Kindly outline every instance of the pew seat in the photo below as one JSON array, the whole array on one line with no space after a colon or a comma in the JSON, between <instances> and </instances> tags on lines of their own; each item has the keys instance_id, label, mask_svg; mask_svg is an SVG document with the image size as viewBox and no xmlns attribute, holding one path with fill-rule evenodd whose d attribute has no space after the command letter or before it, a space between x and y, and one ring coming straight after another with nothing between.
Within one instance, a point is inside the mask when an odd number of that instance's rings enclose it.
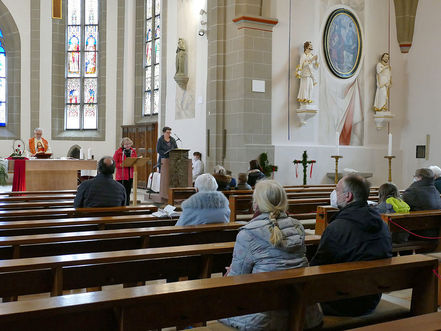
<instances>
[{"instance_id":1,"label":"pew seat","mask_svg":"<svg viewBox=\"0 0 441 331\"><path fill-rule=\"evenodd\" d=\"M414 316L435 312L437 283L433 276L432 269L437 267L437 260L421 255L413 255L373 261L362 261L310 267L228 277L202 279L155 285L62 296L21 302L3 303L0 312L0 324L6 330L59 330L61 325L64 331L79 330L129 330L133 331L163 328L178 325L188 325L202 321L263 311L285 309L290 313L289 331L303 330L303 319L305 306L313 303L361 296L370 294L388 292L406 288L413 288L410 314Z\"/></svg>"}]
</instances>

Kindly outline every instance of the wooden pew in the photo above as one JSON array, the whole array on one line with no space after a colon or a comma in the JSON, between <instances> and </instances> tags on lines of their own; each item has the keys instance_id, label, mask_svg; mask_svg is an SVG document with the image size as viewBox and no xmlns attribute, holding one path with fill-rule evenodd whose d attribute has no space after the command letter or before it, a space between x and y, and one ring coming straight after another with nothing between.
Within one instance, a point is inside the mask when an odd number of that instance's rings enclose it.
<instances>
[{"instance_id":1,"label":"wooden pew","mask_svg":"<svg viewBox=\"0 0 441 331\"><path fill-rule=\"evenodd\" d=\"M67 290L140 281L186 276L197 277L203 269L207 274L203 277L209 277L212 272L223 272L225 267L230 264L234 246L234 242L227 242L228 239L235 239L240 224L225 224L221 225L186 227L171 229L141 229L136 235L143 236L139 246L123 250L114 251L117 247L89 243L82 247L80 243L92 238L129 237L134 235L127 233L119 233L79 234L80 238L69 235L65 236L66 240L77 241L79 245L76 250L86 249L87 253L81 253L58 255L52 255L40 257L39 253L50 252L31 247L25 254L31 257L0 260L0 297L14 297L18 295L44 293L48 289L57 287L56 295L61 295L62 290ZM53 252L57 252L56 241L66 241L61 237L41 237L13 239L2 243L7 245L20 243L37 244L45 241L54 245ZM305 244L309 250L315 250L320 240L320 236L306 236ZM18 247L13 252L19 254L24 251ZM202 244L187 245L188 242L201 242ZM191 236L196 232L200 232L201 236ZM100 252L90 252L89 248L98 250ZM172 238L178 233L182 233L180 237ZM179 246L168 246L171 242ZM60 250L66 249L61 245ZM217 254L221 254L218 260Z\"/></svg>"},{"instance_id":2,"label":"wooden pew","mask_svg":"<svg viewBox=\"0 0 441 331\"><path fill-rule=\"evenodd\" d=\"M0 325L7 330L54 330L62 324L64 331L77 330L129 330L133 331L153 329L182 325L190 325L195 322L264 311L285 309L290 313L289 331L303 330L303 319L305 306L317 302L329 301L403 289L412 288L411 316L435 312L437 308L435 295L437 284L431 270L437 267L437 260L419 255L413 255L373 261L353 262L237 276L196 280L149 286L80 294L22 302L4 303L0 312Z\"/></svg>"},{"instance_id":3,"label":"wooden pew","mask_svg":"<svg viewBox=\"0 0 441 331\"><path fill-rule=\"evenodd\" d=\"M178 217L167 218L154 216L150 214L144 215L131 215L109 216L101 216L87 217L34 220L16 221L0 221L0 236L15 236L41 234L86 231L90 231L110 229L122 229L146 227L169 226L175 225L177 221Z\"/></svg>"},{"instance_id":4,"label":"wooden pew","mask_svg":"<svg viewBox=\"0 0 441 331\"><path fill-rule=\"evenodd\" d=\"M63 290L70 290L161 279L167 279L187 276L191 279L210 276L212 272L218 273L225 271L225 266L230 265L234 242L220 243L125 250L120 251L89 253L64 255L6 260L0 260L0 297L7 298L23 295L50 292L53 296L62 294Z\"/></svg>"},{"instance_id":5,"label":"wooden pew","mask_svg":"<svg viewBox=\"0 0 441 331\"><path fill-rule=\"evenodd\" d=\"M196 192L195 187L180 187L178 188L169 188L168 195L168 204L172 205L176 205L187 199ZM320 187L322 186L316 187L293 186L291 187L285 187L287 194L294 193L302 193L306 194L311 193L313 198L317 196L312 193L322 194L321 195L325 195L329 196L329 194L336 186L327 187L329 186ZM230 195L240 195L244 194L248 195L252 195L253 190L228 190L226 191L222 191L228 199Z\"/></svg>"},{"instance_id":6,"label":"wooden pew","mask_svg":"<svg viewBox=\"0 0 441 331\"><path fill-rule=\"evenodd\" d=\"M20 220L43 219L66 217L76 217L95 216L100 215L104 216L109 215L122 215L126 214L128 215L145 214L157 210L157 207L152 205L141 205L139 206L104 207L96 208L60 208L46 209L24 210L0 210L0 220Z\"/></svg>"},{"instance_id":7,"label":"wooden pew","mask_svg":"<svg viewBox=\"0 0 441 331\"><path fill-rule=\"evenodd\" d=\"M354 331L416 331L414 330L423 331L429 331L440 330L441 322L441 312L436 312L434 313L426 314L397 320L363 327L350 330Z\"/></svg>"},{"instance_id":8,"label":"wooden pew","mask_svg":"<svg viewBox=\"0 0 441 331\"><path fill-rule=\"evenodd\" d=\"M69 200L44 201L12 202L4 202L0 201L0 211L13 210L27 210L44 208L47 209L52 209L69 207L73 207L74 203L73 199Z\"/></svg>"},{"instance_id":9,"label":"wooden pew","mask_svg":"<svg viewBox=\"0 0 441 331\"><path fill-rule=\"evenodd\" d=\"M0 203L12 202L37 201L44 201L65 200L74 200L75 196L75 194L59 194L55 195L39 195L17 196L0 196Z\"/></svg>"},{"instance_id":10,"label":"wooden pew","mask_svg":"<svg viewBox=\"0 0 441 331\"><path fill-rule=\"evenodd\" d=\"M49 191L45 190L43 191L24 191L4 192L0 192L0 196L23 196L44 195L55 195L62 194L60 195L71 194L76 194L77 190L53 190Z\"/></svg>"},{"instance_id":11,"label":"wooden pew","mask_svg":"<svg viewBox=\"0 0 441 331\"><path fill-rule=\"evenodd\" d=\"M25 258L56 255L85 253L161 247L235 241L238 229L244 225L240 223L225 223L223 224L206 224L190 226L166 226L139 228L62 233L35 235L0 237L0 259ZM318 245L321 236L312 236L307 239L309 245Z\"/></svg>"}]
</instances>

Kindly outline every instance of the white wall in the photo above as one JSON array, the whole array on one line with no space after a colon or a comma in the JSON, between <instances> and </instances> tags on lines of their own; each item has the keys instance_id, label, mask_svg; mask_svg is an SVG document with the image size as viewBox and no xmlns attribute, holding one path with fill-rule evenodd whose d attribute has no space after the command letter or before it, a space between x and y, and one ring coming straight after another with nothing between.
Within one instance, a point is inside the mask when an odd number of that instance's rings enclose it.
<instances>
[{"instance_id":1,"label":"white wall","mask_svg":"<svg viewBox=\"0 0 441 331\"><path fill-rule=\"evenodd\" d=\"M436 0L419 1L416 17L413 44L408 55L401 55L401 60L406 66L404 71L392 82L403 85L403 94L394 96L394 101L401 98L405 117L401 130L402 141L401 146L404 152L403 163L403 176L407 183L412 179L415 169L431 165L441 166L441 155L439 151L438 143L441 139L441 131L438 126L441 119L441 95L440 91L441 81L441 65L439 61L441 57L441 45L440 41L441 21L438 16L441 11L441 2ZM426 145L426 134L429 134L431 142L429 154L429 160L421 159L416 159L416 145Z\"/></svg>"},{"instance_id":2,"label":"white wall","mask_svg":"<svg viewBox=\"0 0 441 331\"><path fill-rule=\"evenodd\" d=\"M328 116L334 109L325 109L324 102L319 102L320 112L304 126L300 126L295 111L299 106L296 99L300 82L295 77L295 68L303 51L303 43L307 40L313 41L314 53L320 55L320 66L327 66L322 53L322 29L329 13L336 7L349 6L358 16L363 33L364 58L362 59L359 79L361 88L364 123L363 144L359 146L340 146L340 154L345 157L340 160L339 169L350 168L363 172L371 172L375 175L370 180L376 185L383 183L387 178L387 160L383 158L387 151L387 129L377 131L373 118L374 113L372 109L376 85L375 78L375 67L380 55L389 50L389 24L390 24L392 72L394 82L391 91L391 110L396 116L390 130L394 135L394 153L398 158L393 161L393 181L402 186L402 161L400 149L401 125L404 116L402 102L396 99L405 92L405 86L399 79L405 67L396 40L394 8L391 6L391 18L389 18L389 1L373 1L361 0L353 1L293 0L291 11L291 59L289 59L289 1L277 1L272 4L272 16L278 18L279 22L273 33L273 50L272 115L272 142L275 146L275 162L280 168L275 178L286 184L301 184L301 175L296 181L293 160L301 158L303 151L307 149L309 157L317 160L310 183L323 183L330 182L325 173L334 171L334 160L329 157L335 154L335 131L326 129ZM291 60L291 81L288 83L288 72L289 60ZM289 121L288 120L288 101L290 106ZM321 83L319 78L318 90Z\"/></svg>"},{"instance_id":3,"label":"white wall","mask_svg":"<svg viewBox=\"0 0 441 331\"><path fill-rule=\"evenodd\" d=\"M172 132L180 137L183 142L178 142L178 147L190 149L190 157L195 150L201 152L205 164L206 138L206 91L208 51L208 41L205 35L202 37L197 34L199 27L200 17L199 13L201 9L206 9L206 0L190 0L183 3L192 14L186 17L182 21L182 25L178 25L178 1L169 1L167 13L167 87L166 108L165 125L172 128ZM175 63L177 42L179 37L184 37L187 45L195 45L195 58L188 58L189 65L195 64L194 90L187 91L194 94L195 118L176 119L177 85L173 78L176 71ZM161 135L161 128L157 132Z\"/></svg>"}]
</instances>

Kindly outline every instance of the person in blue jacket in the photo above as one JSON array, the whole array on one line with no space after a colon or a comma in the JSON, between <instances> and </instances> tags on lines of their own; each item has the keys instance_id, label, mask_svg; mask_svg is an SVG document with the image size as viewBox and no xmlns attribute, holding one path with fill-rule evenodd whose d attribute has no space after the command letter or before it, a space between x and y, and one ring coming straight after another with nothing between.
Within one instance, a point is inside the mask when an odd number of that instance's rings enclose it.
<instances>
[{"instance_id":1,"label":"person in blue jacket","mask_svg":"<svg viewBox=\"0 0 441 331\"><path fill-rule=\"evenodd\" d=\"M196 178L195 185L197 193L193 195L182 203L182 214L175 226L192 225L214 223L225 223L229 222L230 213L229 202L222 192L216 191L218 186L214 177L210 174L202 174Z\"/></svg>"}]
</instances>

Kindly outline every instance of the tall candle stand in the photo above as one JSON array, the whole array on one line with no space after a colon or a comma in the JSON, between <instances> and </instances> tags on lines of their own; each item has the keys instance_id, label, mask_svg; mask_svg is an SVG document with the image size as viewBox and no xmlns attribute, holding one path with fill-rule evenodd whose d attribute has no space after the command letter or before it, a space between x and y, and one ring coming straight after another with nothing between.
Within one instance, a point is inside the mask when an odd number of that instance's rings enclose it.
<instances>
[{"instance_id":1,"label":"tall candle stand","mask_svg":"<svg viewBox=\"0 0 441 331\"><path fill-rule=\"evenodd\" d=\"M383 157L388 159L388 182L392 182L392 170L391 163L393 158L395 158L395 156L385 156Z\"/></svg>"},{"instance_id":2,"label":"tall candle stand","mask_svg":"<svg viewBox=\"0 0 441 331\"><path fill-rule=\"evenodd\" d=\"M339 179L338 176L338 167L339 159L344 157L339 155L338 155L334 155L330 157L335 159L335 175L334 180L335 184L337 184Z\"/></svg>"}]
</instances>

